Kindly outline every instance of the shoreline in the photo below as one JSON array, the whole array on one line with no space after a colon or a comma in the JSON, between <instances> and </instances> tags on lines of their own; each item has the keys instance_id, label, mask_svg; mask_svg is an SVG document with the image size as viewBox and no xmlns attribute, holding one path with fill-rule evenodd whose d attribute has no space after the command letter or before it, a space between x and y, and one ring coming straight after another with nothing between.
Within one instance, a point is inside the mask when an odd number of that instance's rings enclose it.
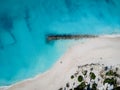
<instances>
[{"instance_id":1,"label":"shoreline","mask_svg":"<svg viewBox=\"0 0 120 90\"><path fill-rule=\"evenodd\" d=\"M69 48L61 58L60 56L60 59L56 61L56 63L48 70L43 73L39 74L32 78L26 79L16 83L9 86L0 86L0 90L13 90L10 88L12 88L15 90L17 90L13 87L17 87L18 85L18 88L21 84L26 83L26 84L34 81L35 83L36 78L38 80L39 79L43 77L44 77L45 80L45 76L49 77L47 75L52 72L54 71L55 72L54 68L55 70L55 67L58 71L59 69L58 70L57 65L58 65L60 69L60 63L62 66L64 63L68 63L69 64L67 60L65 62L64 60L63 62L64 58L69 59L67 58L70 54L71 55L74 53L69 54L69 53L72 49L74 52L74 48L81 47L82 48L83 47L86 47L83 45L87 45L85 46L87 47L91 47L89 48L85 50L84 51L85 48L83 48L83 50L84 52L79 52L81 53L85 53L86 52L87 50L91 50L95 48L93 47L97 47L97 44L96 46L90 46L89 44L94 42L96 39L96 41L101 39L102 40L105 42L105 40L106 40L108 44L112 42L112 40L109 41L109 39L116 39L116 41L118 37L120 40L120 35L102 35L100 36L95 38L91 38L87 41L84 43L79 43L79 45L76 45ZM71 67L70 66L66 69L68 69L72 67L74 66L73 64L72 66L70 62ZM75 58L77 57L73 57L73 59L77 59L80 57ZM102 63L104 62L99 62L98 60L98 63ZM94 62L96 60L93 60L93 64ZM99 48L101 46L99 45L98 45ZM23 90L25 89L21 89L19 90ZM80 62L77 60L76 60L76 61ZM62 64L60 62L62 61ZM29 89L32 90L34 89ZM108 42L107 40L108 38ZM107 45L106 43L105 45ZM113 43L112 45L114 45ZM72 60L71 62L73 62ZM82 64L84 64L83 62ZM37 88L36 90L38 90ZM43 90L45 90L44 88ZM104 47L104 44L103 45ZM75 62L74 63L75 65Z\"/></svg>"}]
</instances>

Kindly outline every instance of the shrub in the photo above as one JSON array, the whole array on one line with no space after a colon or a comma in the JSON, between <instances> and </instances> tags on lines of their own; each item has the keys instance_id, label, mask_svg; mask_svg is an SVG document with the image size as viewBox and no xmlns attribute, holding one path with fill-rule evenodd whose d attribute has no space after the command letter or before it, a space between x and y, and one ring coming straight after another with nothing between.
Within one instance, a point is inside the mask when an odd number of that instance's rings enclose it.
<instances>
[{"instance_id":1,"label":"shrub","mask_svg":"<svg viewBox=\"0 0 120 90\"><path fill-rule=\"evenodd\" d=\"M116 87L116 88L113 89L115 90L120 90L120 87Z\"/></svg>"},{"instance_id":2,"label":"shrub","mask_svg":"<svg viewBox=\"0 0 120 90\"><path fill-rule=\"evenodd\" d=\"M70 86L69 83L66 83L66 87L68 88Z\"/></svg>"},{"instance_id":3,"label":"shrub","mask_svg":"<svg viewBox=\"0 0 120 90\"><path fill-rule=\"evenodd\" d=\"M90 72L90 79L95 79L96 77L96 75L92 72Z\"/></svg>"},{"instance_id":4,"label":"shrub","mask_svg":"<svg viewBox=\"0 0 120 90\"><path fill-rule=\"evenodd\" d=\"M119 77L120 79L120 75L115 72L114 71L114 76L117 77Z\"/></svg>"},{"instance_id":5,"label":"shrub","mask_svg":"<svg viewBox=\"0 0 120 90\"><path fill-rule=\"evenodd\" d=\"M107 73L106 71L106 75L109 76L113 76L114 74L115 73L111 70L110 69Z\"/></svg>"},{"instance_id":6,"label":"shrub","mask_svg":"<svg viewBox=\"0 0 120 90\"><path fill-rule=\"evenodd\" d=\"M86 86L85 82L83 82L79 85L79 89L81 90L84 90Z\"/></svg>"},{"instance_id":7,"label":"shrub","mask_svg":"<svg viewBox=\"0 0 120 90\"><path fill-rule=\"evenodd\" d=\"M111 78L106 78L103 83L103 84L107 83L110 84L114 84L112 85L116 86L116 81L117 83L116 79L113 78L109 79Z\"/></svg>"},{"instance_id":8,"label":"shrub","mask_svg":"<svg viewBox=\"0 0 120 90\"><path fill-rule=\"evenodd\" d=\"M92 90L97 90L97 85L98 84L94 83L92 85Z\"/></svg>"},{"instance_id":9,"label":"shrub","mask_svg":"<svg viewBox=\"0 0 120 90\"><path fill-rule=\"evenodd\" d=\"M83 79L83 76L79 75L81 76L78 76L78 80L80 83Z\"/></svg>"},{"instance_id":10,"label":"shrub","mask_svg":"<svg viewBox=\"0 0 120 90\"><path fill-rule=\"evenodd\" d=\"M72 79L75 77L72 75L71 78Z\"/></svg>"}]
</instances>

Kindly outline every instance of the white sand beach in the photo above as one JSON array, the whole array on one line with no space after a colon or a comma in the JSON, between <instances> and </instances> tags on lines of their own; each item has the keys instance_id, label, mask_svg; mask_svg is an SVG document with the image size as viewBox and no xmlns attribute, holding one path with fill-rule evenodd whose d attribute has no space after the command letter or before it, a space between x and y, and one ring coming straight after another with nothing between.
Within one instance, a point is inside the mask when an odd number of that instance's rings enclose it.
<instances>
[{"instance_id":1,"label":"white sand beach","mask_svg":"<svg viewBox=\"0 0 120 90\"><path fill-rule=\"evenodd\" d=\"M77 70L77 66L87 64L94 63L98 63L108 65L115 65L120 64L120 37L116 37L102 36L101 37L89 39L84 42L80 43L69 48L66 52L54 65L51 69L44 73L39 75L36 77L32 79L26 80L13 85L6 88L1 88L0 90L57 90L61 87L65 85L66 82L70 79L70 75Z\"/></svg>"}]
</instances>

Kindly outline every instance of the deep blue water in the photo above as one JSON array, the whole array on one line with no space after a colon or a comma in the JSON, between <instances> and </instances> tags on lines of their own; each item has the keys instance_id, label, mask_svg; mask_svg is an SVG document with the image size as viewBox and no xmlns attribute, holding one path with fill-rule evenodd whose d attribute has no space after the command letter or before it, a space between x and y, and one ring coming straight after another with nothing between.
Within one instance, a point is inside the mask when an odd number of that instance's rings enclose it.
<instances>
[{"instance_id":1,"label":"deep blue water","mask_svg":"<svg viewBox=\"0 0 120 90\"><path fill-rule=\"evenodd\" d=\"M46 43L45 38L47 34L93 34L97 35L106 34L113 34L120 33L120 0L0 0L0 86L13 84L14 83L34 76L40 73L44 72L50 68L67 49L69 45L70 45L74 42L72 41L57 41L49 43Z\"/></svg>"}]
</instances>

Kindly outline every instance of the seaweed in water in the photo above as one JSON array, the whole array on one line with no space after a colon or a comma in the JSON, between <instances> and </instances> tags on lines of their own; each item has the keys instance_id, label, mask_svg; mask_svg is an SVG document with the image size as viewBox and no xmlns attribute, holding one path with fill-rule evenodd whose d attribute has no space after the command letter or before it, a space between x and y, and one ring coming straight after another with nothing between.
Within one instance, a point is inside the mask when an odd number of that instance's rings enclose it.
<instances>
[{"instance_id":1,"label":"seaweed in water","mask_svg":"<svg viewBox=\"0 0 120 90\"><path fill-rule=\"evenodd\" d=\"M80 4L76 1L77 2L72 2L72 0L65 0L65 2L66 8L67 8L69 13L72 14L74 13L72 12L74 12L80 8Z\"/></svg>"},{"instance_id":2,"label":"seaweed in water","mask_svg":"<svg viewBox=\"0 0 120 90\"><path fill-rule=\"evenodd\" d=\"M30 12L28 8L25 8L25 19L24 17L28 30L31 31L32 31L29 21L30 17Z\"/></svg>"},{"instance_id":3,"label":"seaweed in water","mask_svg":"<svg viewBox=\"0 0 120 90\"><path fill-rule=\"evenodd\" d=\"M115 2L112 0L105 0L106 3L110 4L110 3L114 6L116 6Z\"/></svg>"},{"instance_id":4,"label":"seaweed in water","mask_svg":"<svg viewBox=\"0 0 120 90\"><path fill-rule=\"evenodd\" d=\"M105 3L110 3L110 0L104 0L107 2Z\"/></svg>"},{"instance_id":5,"label":"seaweed in water","mask_svg":"<svg viewBox=\"0 0 120 90\"><path fill-rule=\"evenodd\" d=\"M16 39L13 33L12 34L13 24L13 19L6 13L5 13L1 15L0 18L0 24L1 28L2 28L7 32L10 34L14 41L15 42L11 44L15 44L16 43Z\"/></svg>"},{"instance_id":6,"label":"seaweed in water","mask_svg":"<svg viewBox=\"0 0 120 90\"><path fill-rule=\"evenodd\" d=\"M99 12L99 17L100 19L104 19L104 14L101 12Z\"/></svg>"},{"instance_id":7,"label":"seaweed in water","mask_svg":"<svg viewBox=\"0 0 120 90\"><path fill-rule=\"evenodd\" d=\"M8 14L2 14L4 15L0 16L0 21L1 27L5 29L6 30L11 30L13 27L13 23L12 18L7 15Z\"/></svg>"}]
</instances>

